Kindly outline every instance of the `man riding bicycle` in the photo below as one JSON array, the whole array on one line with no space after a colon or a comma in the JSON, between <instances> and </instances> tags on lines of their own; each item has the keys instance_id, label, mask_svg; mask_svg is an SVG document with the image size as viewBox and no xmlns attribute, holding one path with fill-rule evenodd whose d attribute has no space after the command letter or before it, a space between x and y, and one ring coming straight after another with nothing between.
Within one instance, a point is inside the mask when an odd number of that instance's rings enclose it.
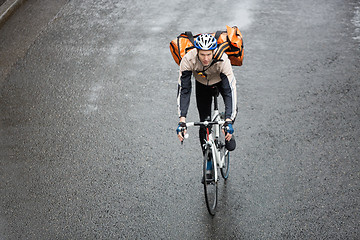
<instances>
[{"instance_id":1,"label":"man riding bicycle","mask_svg":"<svg viewBox=\"0 0 360 240\"><path fill-rule=\"evenodd\" d=\"M194 45L196 49L189 51L183 58L180 63L180 69L177 102L178 104L179 122L177 130L178 137L180 141L184 141L184 135L186 132L186 118L189 106L192 86L191 81L191 75L195 76L195 80L197 108L199 113L200 121L204 121L211 116L211 111L212 97L214 94L214 89L216 86L224 100L225 108L225 116L226 122L224 125L226 133L225 138L226 148L230 151L235 150L236 144L233 134L234 130L232 125L236 117L237 111L236 81L228 55L224 53L219 61L213 60L214 52L217 47L217 42L216 38L209 34L200 34L194 41ZM201 146L205 145L206 131L202 126L199 130L199 135Z\"/></svg>"}]
</instances>

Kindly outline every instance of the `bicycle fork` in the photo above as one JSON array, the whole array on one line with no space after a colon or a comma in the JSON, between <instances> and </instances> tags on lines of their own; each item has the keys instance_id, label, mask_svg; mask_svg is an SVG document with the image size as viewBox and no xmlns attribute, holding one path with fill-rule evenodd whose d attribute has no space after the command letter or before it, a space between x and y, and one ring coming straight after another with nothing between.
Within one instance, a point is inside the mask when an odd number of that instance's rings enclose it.
<instances>
[{"instance_id":1,"label":"bicycle fork","mask_svg":"<svg viewBox=\"0 0 360 240\"><path fill-rule=\"evenodd\" d=\"M220 152L218 148L216 147L214 139L213 140L211 136L212 135L208 136L208 140L206 140L205 147L206 148L210 148L212 153L214 165L213 167L214 173L214 177L216 183L218 180L218 175L217 168L223 166L220 161Z\"/></svg>"}]
</instances>

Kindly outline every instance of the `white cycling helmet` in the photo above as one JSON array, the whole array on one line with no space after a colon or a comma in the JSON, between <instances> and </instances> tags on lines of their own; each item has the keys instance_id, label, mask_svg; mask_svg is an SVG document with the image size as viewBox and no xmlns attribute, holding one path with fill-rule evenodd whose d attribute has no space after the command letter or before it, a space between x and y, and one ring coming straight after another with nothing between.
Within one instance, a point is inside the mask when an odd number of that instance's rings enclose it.
<instances>
[{"instance_id":1,"label":"white cycling helmet","mask_svg":"<svg viewBox=\"0 0 360 240\"><path fill-rule=\"evenodd\" d=\"M217 41L214 36L213 36L209 34L201 34L196 38L194 42L194 46L198 49L203 50L213 50L217 48Z\"/></svg>"}]
</instances>

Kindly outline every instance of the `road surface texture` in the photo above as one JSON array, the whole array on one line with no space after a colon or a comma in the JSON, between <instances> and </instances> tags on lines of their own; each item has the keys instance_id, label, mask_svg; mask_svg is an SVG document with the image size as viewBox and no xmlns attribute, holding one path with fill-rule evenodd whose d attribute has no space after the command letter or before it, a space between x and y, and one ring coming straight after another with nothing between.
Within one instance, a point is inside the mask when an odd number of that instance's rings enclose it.
<instances>
[{"instance_id":1,"label":"road surface texture","mask_svg":"<svg viewBox=\"0 0 360 240\"><path fill-rule=\"evenodd\" d=\"M358 0L278 1L253 0L233 1L181 1L155 0L115 1L95 0L91 1L69 0L55 1L27 0L0 30L0 239L360 239L359 195L360 83L360 4ZM209 215L205 205L201 180L202 157L196 128L189 129L190 137L181 146L175 134L178 120L176 106L178 67L171 57L168 45L179 33L190 30L196 33L225 29L226 25L237 25L243 33L245 46L244 66L233 68L237 78L239 114L234 125L238 148L231 154L231 167L228 182L220 181L218 209L214 218ZM197 121L198 117L193 93L188 121Z\"/></svg>"}]
</instances>

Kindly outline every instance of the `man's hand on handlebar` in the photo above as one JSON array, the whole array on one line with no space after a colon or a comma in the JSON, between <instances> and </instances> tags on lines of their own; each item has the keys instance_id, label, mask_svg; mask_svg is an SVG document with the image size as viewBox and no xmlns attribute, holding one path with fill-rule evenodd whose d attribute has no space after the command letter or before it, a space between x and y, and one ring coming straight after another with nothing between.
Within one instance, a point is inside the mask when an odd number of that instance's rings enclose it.
<instances>
[{"instance_id":1,"label":"man's hand on handlebar","mask_svg":"<svg viewBox=\"0 0 360 240\"><path fill-rule=\"evenodd\" d=\"M177 135L180 141L183 142L185 134L186 134L187 130L186 124L185 121L186 121L185 117L180 117L180 119L177 129L176 128Z\"/></svg>"},{"instance_id":2,"label":"man's hand on handlebar","mask_svg":"<svg viewBox=\"0 0 360 240\"><path fill-rule=\"evenodd\" d=\"M225 139L228 141L230 141L232 137L232 135L234 132L234 130L232 124L232 120L230 119L226 119L226 123L223 126L223 132L225 136Z\"/></svg>"}]
</instances>

